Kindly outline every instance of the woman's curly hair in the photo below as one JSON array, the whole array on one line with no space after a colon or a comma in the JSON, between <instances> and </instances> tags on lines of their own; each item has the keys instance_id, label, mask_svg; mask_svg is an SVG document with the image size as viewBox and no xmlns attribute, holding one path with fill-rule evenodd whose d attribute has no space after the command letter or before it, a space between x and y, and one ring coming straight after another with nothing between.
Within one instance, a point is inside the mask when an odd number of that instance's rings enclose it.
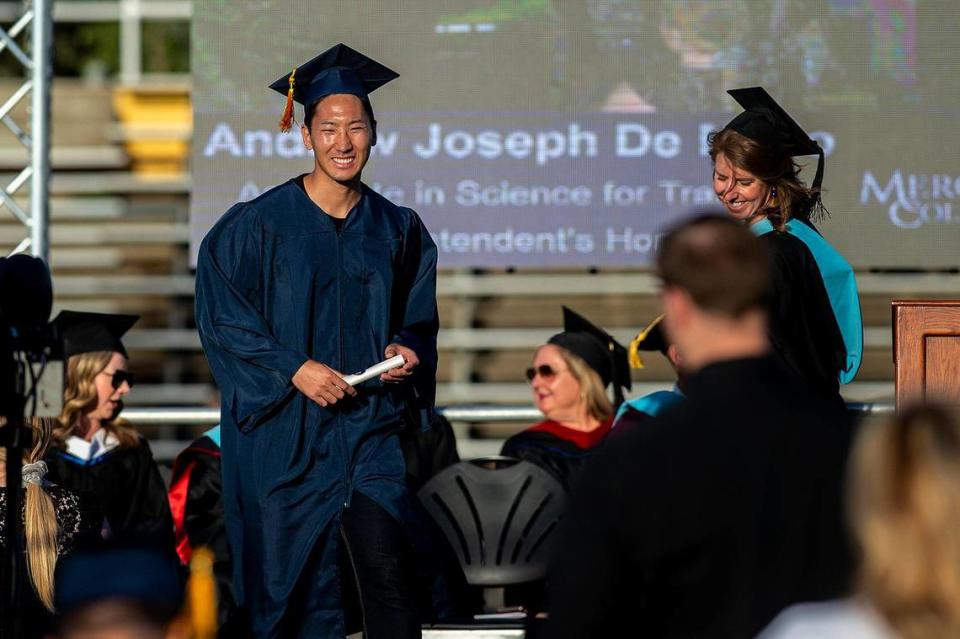
<instances>
[{"instance_id":1,"label":"woman's curly hair","mask_svg":"<svg viewBox=\"0 0 960 639\"><path fill-rule=\"evenodd\" d=\"M58 426L53 433L56 445L62 448L69 437L76 434L84 416L96 408L98 397L95 381L96 376L105 370L113 355L112 351L94 351L71 356L67 363L67 377L63 408L58 419ZM123 420L113 419L102 424L108 433L116 437L122 447L133 447L139 443L139 434L131 425Z\"/></svg>"}]
</instances>

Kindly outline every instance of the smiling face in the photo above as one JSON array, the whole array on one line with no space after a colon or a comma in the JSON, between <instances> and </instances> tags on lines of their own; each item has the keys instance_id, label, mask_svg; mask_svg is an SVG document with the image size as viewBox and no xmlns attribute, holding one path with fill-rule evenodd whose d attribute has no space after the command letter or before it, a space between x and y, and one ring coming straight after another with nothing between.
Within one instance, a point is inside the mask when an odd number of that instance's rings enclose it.
<instances>
[{"instance_id":1,"label":"smiling face","mask_svg":"<svg viewBox=\"0 0 960 639\"><path fill-rule=\"evenodd\" d=\"M549 419L560 422L575 420L583 412L584 402L581 392L581 385L562 356L559 346L548 344L539 348L533 361L532 367L537 373L531 381L534 401L538 409Z\"/></svg>"},{"instance_id":2,"label":"smiling face","mask_svg":"<svg viewBox=\"0 0 960 639\"><path fill-rule=\"evenodd\" d=\"M772 204L770 187L764 183L755 175L745 170L735 167L724 154L720 153L716 156L714 164L713 185L714 190L727 212L737 220L746 221L751 220Z\"/></svg>"},{"instance_id":3,"label":"smiling face","mask_svg":"<svg viewBox=\"0 0 960 639\"><path fill-rule=\"evenodd\" d=\"M323 98L316 106L311 122L301 127L304 144L314 152L316 169L331 181L341 184L351 184L360 179L361 172L369 157L372 144L372 124L362 101L356 95L336 94Z\"/></svg>"},{"instance_id":4,"label":"smiling face","mask_svg":"<svg viewBox=\"0 0 960 639\"><path fill-rule=\"evenodd\" d=\"M90 420L109 421L115 418L122 408L122 398L130 392L130 385L124 380L117 388L113 387L113 376L116 371L126 371L127 359L120 353L114 352L105 368L95 375L94 382L97 393L97 403L95 408L85 416Z\"/></svg>"}]
</instances>

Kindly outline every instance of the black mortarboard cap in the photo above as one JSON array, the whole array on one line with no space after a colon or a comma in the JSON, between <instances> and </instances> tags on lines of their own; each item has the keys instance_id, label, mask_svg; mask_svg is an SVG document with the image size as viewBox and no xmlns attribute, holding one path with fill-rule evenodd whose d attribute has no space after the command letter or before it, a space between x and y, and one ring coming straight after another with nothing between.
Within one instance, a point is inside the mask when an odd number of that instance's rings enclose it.
<instances>
[{"instance_id":1,"label":"black mortarboard cap","mask_svg":"<svg viewBox=\"0 0 960 639\"><path fill-rule=\"evenodd\" d=\"M97 351L108 351L119 352L126 357L127 353L120 339L140 317L136 315L106 314L65 310L60 312L53 322L54 326L63 342L63 356L65 360L73 355Z\"/></svg>"},{"instance_id":2,"label":"black mortarboard cap","mask_svg":"<svg viewBox=\"0 0 960 639\"><path fill-rule=\"evenodd\" d=\"M659 351L665 355L669 346L667 339L662 327L662 321L664 316L660 315L652 321L649 325L639 332L637 336L631 341L628 351L630 367L639 369L645 366L639 354L639 351Z\"/></svg>"},{"instance_id":3,"label":"black mortarboard cap","mask_svg":"<svg viewBox=\"0 0 960 639\"><path fill-rule=\"evenodd\" d=\"M67 613L87 605L110 599L123 599L161 605L173 612L178 609L183 597L183 588L176 559L171 554L152 547L104 547L78 550L57 563L55 586L55 604L58 612Z\"/></svg>"},{"instance_id":4,"label":"black mortarboard cap","mask_svg":"<svg viewBox=\"0 0 960 639\"><path fill-rule=\"evenodd\" d=\"M578 356L597 372L606 386L612 384L617 405L623 402L622 388L630 389L632 384L630 375L626 349L608 333L569 308L563 306L564 331L551 337L547 342L566 349Z\"/></svg>"},{"instance_id":5,"label":"black mortarboard cap","mask_svg":"<svg viewBox=\"0 0 960 639\"><path fill-rule=\"evenodd\" d=\"M385 84L399 77L397 73L385 66L341 43L330 48L273 82L269 87L288 98L286 110L280 124L281 129L288 130L292 116L292 101L306 106L326 96L336 94L348 94L357 96L367 104L368 95Z\"/></svg>"},{"instance_id":6,"label":"black mortarboard cap","mask_svg":"<svg viewBox=\"0 0 960 639\"><path fill-rule=\"evenodd\" d=\"M748 88L732 89L726 92L746 110L728 123L725 128L734 130L748 138L771 148L776 152L793 156L818 155L818 165L812 188L817 192L822 183L824 167L824 153L820 145L807 134L804 130L761 86Z\"/></svg>"}]
</instances>

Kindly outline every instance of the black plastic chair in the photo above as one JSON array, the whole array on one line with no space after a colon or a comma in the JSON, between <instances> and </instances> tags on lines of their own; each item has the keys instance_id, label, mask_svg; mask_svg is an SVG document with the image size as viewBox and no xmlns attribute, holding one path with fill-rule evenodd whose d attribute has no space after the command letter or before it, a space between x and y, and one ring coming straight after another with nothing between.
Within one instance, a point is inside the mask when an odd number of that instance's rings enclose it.
<instances>
[{"instance_id":1,"label":"black plastic chair","mask_svg":"<svg viewBox=\"0 0 960 639\"><path fill-rule=\"evenodd\" d=\"M467 582L472 585L486 587L499 587L524 583L544 578L561 519L566 505L567 495L561 483L546 471L529 462L503 457L493 457L459 462L440 472L424 485L418 493L421 503L438 526L456 554Z\"/></svg>"}]
</instances>

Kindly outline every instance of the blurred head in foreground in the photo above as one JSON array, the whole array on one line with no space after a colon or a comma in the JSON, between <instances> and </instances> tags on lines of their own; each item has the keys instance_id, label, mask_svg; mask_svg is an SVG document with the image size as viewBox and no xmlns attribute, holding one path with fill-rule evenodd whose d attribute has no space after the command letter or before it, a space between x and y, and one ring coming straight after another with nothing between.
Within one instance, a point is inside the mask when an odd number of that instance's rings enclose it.
<instances>
[{"instance_id":1,"label":"blurred head in foreground","mask_svg":"<svg viewBox=\"0 0 960 639\"><path fill-rule=\"evenodd\" d=\"M859 589L901 639L960 636L960 468L960 420L955 412L931 405L913 407L865 426L854 452L849 495L852 524L862 552Z\"/></svg>"},{"instance_id":2,"label":"blurred head in foreground","mask_svg":"<svg viewBox=\"0 0 960 639\"><path fill-rule=\"evenodd\" d=\"M175 558L159 550L141 547L93 548L80 551L59 563L56 578L56 608L61 615L60 634L61 639L178 639L185 638L176 620L183 598L183 587Z\"/></svg>"},{"instance_id":3,"label":"blurred head in foreground","mask_svg":"<svg viewBox=\"0 0 960 639\"><path fill-rule=\"evenodd\" d=\"M664 326L668 338L683 354L685 370L693 372L714 361L759 355L767 350L767 307L771 284L768 252L759 239L743 226L727 217L707 213L696 216L677 225L663 237L656 264L662 284L661 296L664 310Z\"/></svg>"}]
</instances>

